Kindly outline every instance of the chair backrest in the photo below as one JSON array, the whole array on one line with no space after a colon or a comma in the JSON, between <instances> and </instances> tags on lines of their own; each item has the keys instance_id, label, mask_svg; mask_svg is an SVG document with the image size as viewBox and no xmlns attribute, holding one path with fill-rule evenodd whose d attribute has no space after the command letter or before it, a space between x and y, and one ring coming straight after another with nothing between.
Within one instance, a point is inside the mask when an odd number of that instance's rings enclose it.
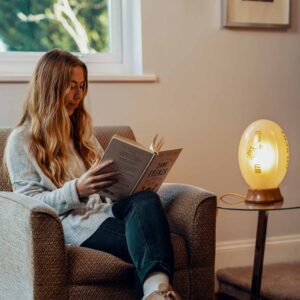
<instances>
[{"instance_id":1,"label":"chair backrest","mask_svg":"<svg viewBox=\"0 0 300 300\"><path fill-rule=\"evenodd\" d=\"M12 130L12 128L0 128L0 191L12 191L12 189L10 181L7 175L6 177L3 171L3 159L4 151L7 139L9 135Z\"/></svg>"},{"instance_id":2,"label":"chair backrest","mask_svg":"<svg viewBox=\"0 0 300 300\"><path fill-rule=\"evenodd\" d=\"M125 137L135 140L135 136L134 136L133 132L129 126L99 126L94 128L94 133L99 142L105 150L110 140L114 134L118 134ZM12 191L11 184L9 178L3 175L3 159L4 151L7 139L9 135L13 128L0 128L0 191Z\"/></svg>"}]
</instances>

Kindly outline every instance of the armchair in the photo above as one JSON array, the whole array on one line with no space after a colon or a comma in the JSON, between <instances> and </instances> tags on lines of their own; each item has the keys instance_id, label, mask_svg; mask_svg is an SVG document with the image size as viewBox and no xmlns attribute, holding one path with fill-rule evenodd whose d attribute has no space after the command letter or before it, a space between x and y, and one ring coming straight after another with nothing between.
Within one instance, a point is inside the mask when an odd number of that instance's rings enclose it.
<instances>
[{"instance_id":1,"label":"armchair","mask_svg":"<svg viewBox=\"0 0 300 300\"><path fill-rule=\"evenodd\" d=\"M50 206L29 197L12 193L10 182L1 175L0 182L0 234L1 238L0 251L0 299L35 299L39 300L52 299L104 299L134 299L134 270L133 266L109 254L99 251L75 246L65 245L61 222L56 213ZM215 228L216 222L216 196L202 189L189 185L164 183L159 191L160 196L170 224L175 258L174 285L184 299L214 299ZM134 139L133 133L129 127L95 127L95 135L105 149L111 137L115 133ZM11 129L0 129L0 166L2 170L2 160L5 143Z\"/></svg>"}]
</instances>

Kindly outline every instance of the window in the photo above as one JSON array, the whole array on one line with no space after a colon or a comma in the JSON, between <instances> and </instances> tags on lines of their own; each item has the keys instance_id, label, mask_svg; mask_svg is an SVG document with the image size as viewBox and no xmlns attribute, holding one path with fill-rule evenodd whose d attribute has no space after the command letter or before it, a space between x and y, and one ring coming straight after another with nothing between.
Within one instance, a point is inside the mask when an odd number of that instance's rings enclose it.
<instances>
[{"instance_id":1,"label":"window","mask_svg":"<svg viewBox=\"0 0 300 300\"><path fill-rule=\"evenodd\" d=\"M87 0L83 1L75 0L12 0L8 1L0 1L0 80L28 80L31 76L37 61L44 52L56 47L70 51L80 56L88 64L90 78L94 79L102 75L141 75L141 43L140 0Z\"/></svg>"}]
</instances>

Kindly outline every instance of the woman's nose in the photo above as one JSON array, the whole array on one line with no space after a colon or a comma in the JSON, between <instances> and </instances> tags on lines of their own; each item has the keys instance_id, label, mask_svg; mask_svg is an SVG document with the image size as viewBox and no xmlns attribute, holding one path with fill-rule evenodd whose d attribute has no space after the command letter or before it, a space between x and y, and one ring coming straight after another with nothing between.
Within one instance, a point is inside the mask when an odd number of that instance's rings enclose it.
<instances>
[{"instance_id":1,"label":"woman's nose","mask_svg":"<svg viewBox=\"0 0 300 300\"><path fill-rule=\"evenodd\" d=\"M74 96L75 99L78 99L82 98L83 94L83 92L81 88L77 87L75 91Z\"/></svg>"}]
</instances>

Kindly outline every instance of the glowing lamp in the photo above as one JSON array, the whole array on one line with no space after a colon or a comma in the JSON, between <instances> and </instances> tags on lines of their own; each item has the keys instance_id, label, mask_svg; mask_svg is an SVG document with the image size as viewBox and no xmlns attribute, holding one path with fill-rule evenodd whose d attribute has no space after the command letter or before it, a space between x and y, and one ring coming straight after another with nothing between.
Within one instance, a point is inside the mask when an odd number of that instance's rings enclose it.
<instances>
[{"instance_id":1,"label":"glowing lamp","mask_svg":"<svg viewBox=\"0 0 300 300\"><path fill-rule=\"evenodd\" d=\"M246 196L246 201L258 203L270 203L278 201L283 201L279 186L287 172L289 157L289 149L286 136L281 128L274 122L262 119L254 122L247 127L241 138L239 146L239 164L242 175L244 179L249 186L248 192Z\"/></svg>"}]
</instances>

